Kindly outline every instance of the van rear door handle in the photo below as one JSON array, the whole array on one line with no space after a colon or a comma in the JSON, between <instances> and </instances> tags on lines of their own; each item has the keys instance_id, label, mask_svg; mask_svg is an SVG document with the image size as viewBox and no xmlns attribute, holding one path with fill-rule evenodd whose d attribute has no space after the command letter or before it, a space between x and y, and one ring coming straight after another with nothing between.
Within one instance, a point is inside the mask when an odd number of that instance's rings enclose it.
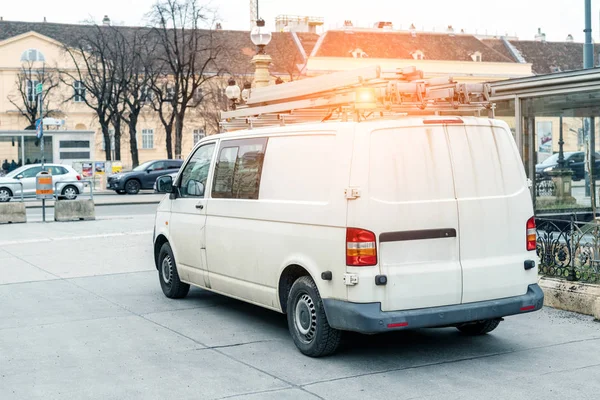
<instances>
[{"instance_id":1,"label":"van rear door handle","mask_svg":"<svg viewBox=\"0 0 600 400\"><path fill-rule=\"evenodd\" d=\"M196 204L195 208L196 206L196 208L201 210L205 207L204 206L203 204Z\"/></svg>"}]
</instances>

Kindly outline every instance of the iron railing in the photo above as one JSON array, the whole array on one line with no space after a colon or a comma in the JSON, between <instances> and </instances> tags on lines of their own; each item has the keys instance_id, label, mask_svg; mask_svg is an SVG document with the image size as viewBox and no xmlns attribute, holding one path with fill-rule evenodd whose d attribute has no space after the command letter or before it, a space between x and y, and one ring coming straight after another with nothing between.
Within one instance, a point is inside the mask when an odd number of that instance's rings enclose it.
<instances>
[{"instance_id":1,"label":"iron railing","mask_svg":"<svg viewBox=\"0 0 600 400\"><path fill-rule=\"evenodd\" d=\"M583 222L577 221L575 215L571 215L569 219L565 220L545 218L536 218L537 228L537 254L540 260L539 272L541 275L564 278L570 281L578 281L592 283L600 283L600 221Z\"/></svg>"},{"instance_id":2,"label":"iron railing","mask_svg":"<svg viewBox=\"0 0 600 400\"><path fill-rule=\"evenodd\" d=\"M551 179L544 179L536 182L535 191L536 189L536 197L548 197L556 195L556 187L554 181Z\"/></svg>"}]
</instances>

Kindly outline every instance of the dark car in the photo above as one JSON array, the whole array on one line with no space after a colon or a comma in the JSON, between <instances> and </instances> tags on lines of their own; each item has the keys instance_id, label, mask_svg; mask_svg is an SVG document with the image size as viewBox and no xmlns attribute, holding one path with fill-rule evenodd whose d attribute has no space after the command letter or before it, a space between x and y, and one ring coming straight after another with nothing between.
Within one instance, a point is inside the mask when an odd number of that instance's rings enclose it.
<instances>
[{"instance_id":1,"label":"dark car","mask_svg":"<svg viewBox=\"0 0 600 400\"><path fill-rule=\"evenodd\" d=\"M115 191L120 194L137 194L140 190L145 189L152 190L156 179L161 176L177 172L183 164L183 160L157 160L145 162L132 170L133 171L119 173L108 176L107 181L107 188Z\"/></svg>"},{"instance_id":2,"label":"dark car","mask_svg":"<svg viewBox=\"0 0 600 400\"><path fill-rule=\"evenodd\" d=\"M565 166L566 168L572 171L572 178L575 182L585 178L585 152L581 151L576 152L564 152ZM539 180L550 179L551 175L549 173L558 168L558 160L559 154L557 153L551 156L541 163L536 165L536 178ZM595 158L595 167L593 172L597 175L600 171L600 153L596 153Z\"/></svg>"}]
</instances>

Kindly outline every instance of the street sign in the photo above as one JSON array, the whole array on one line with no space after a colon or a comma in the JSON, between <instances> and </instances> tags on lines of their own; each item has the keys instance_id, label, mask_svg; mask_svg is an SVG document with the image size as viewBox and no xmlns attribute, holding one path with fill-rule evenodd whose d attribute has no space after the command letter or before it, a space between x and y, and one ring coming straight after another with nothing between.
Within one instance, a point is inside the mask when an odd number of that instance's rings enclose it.
<instances>
[{"instance_id":1,"label":"street sign","mask_svg":"<svg viewBox=\"0 0 600 400\"><path fill-rule=\"evenodd\" d=\"M36 199L53 199L54 193L54 189L52 183L52 175L47 171L42 171L36 175Z\"/></svg>"},{"instance_id":2,"label":"street sign","mask_svg":"<svg viewBox=\"0 0 600 400\"><path fill-rule=\"evenodd\" d=\"M35 94L37 95L41 94L43 90L43 86L42 83L38 83L35 87Z\"/></svg>"}]
</instances>

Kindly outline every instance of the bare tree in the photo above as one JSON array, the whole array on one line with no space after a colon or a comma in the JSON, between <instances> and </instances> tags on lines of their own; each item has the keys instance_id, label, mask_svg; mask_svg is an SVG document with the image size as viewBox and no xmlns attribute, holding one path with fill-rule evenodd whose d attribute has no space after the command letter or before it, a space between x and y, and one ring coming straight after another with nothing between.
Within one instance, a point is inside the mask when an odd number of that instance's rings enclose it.
<instances>
[{"instance_id":1,"label":"bare tree","mask_svg":"<svg viewBox=\"0 0 600 400\"><path fill-rule=\"evenodd\" d=\"M120 97L120 92L124 90L113 55L119 51L114 49L121 39L117 29L109 26L91 25L80 38L74 38L73 43L64 45L64 51L73 63L73 68L62 70L60 76L61 81L74 88L72 95L68 97L66 101L75 99L83 102L96 113L102 132L105 145L106 159L111 161L111 141L109 131L109 126L113 119L113 111L116 98ZM115 158L120 160L120 138L115 137Z\"/></svg>"},{"instance_id":2,"label":"bare tree","mask_svg":"<svg viewBox=\"0 0 600 400\"><path fill-rule=\"evenodd\" d=\"M22 65L20 70L16 78L17 94L8 95L7 98L28 121L28 126L24 129L35 129L35 122L39 117L39 103L38 98L35 94L35 88L36 84L41 83L43 87L42 98L43 113L42 118L54 115L57 111L51 108L51 100L54 89L58 86L59 80L55 70L46 68L45 63L40 66L36 66L36 62L32 61L26 61Z\"/></svg>"},{"instance_id":3,"label":"bare tree","mask_svg":"<svg viewBox=\"0 0 600 400\"><path fill-rule=\"evenodd\" d=\"M182 158L183 123L188 109L199 106L197 90L206 82L219 74L216 61L222 47L216 39L212 30L214 23L214 12L200 5L197 0L161 0L154 5L149 16L153 27L152 34L157 44L155 62L155 67L158 71L154 87L156 98L154 105L165 128L168 155L173 154L172 145L172 130L175 129L174 154L176 158Z\"/></svg>"},{"instance_id":4,"label":"bare tree","mask_svg":"<svg viewBox=\"0 0 600 400\"><path fill-rule=\"evenodd\" d=\"M279 36L275 36L269 46L268 53L273 57L273 67L279 71L285 72L289 78L289 81L297 80L300 76L302 70L298 67L303 64L304 60L299 51L297 51L296 46L291 36L291 32L286 34L280 34Z\"/></svg>"},{"instance_id":5,"label":"bare tree","mask_svg":"<svg viewBox=\"0 0 600 400\"><path fill-rule=\"evenodd\" d=\"M133 166L139 165L139 158L137 140L137 124L141 113L146 104L153 104L154 92L152 89L157 80L156 71L153 67L153 58L155 42L148 40L148 32L141 29L135 29L128 37L126 49L122 58L124 75L125 89L122 95L124 110L120 117L128 125L129 131L129 143Z\"/></svg>"}]
</instances>

